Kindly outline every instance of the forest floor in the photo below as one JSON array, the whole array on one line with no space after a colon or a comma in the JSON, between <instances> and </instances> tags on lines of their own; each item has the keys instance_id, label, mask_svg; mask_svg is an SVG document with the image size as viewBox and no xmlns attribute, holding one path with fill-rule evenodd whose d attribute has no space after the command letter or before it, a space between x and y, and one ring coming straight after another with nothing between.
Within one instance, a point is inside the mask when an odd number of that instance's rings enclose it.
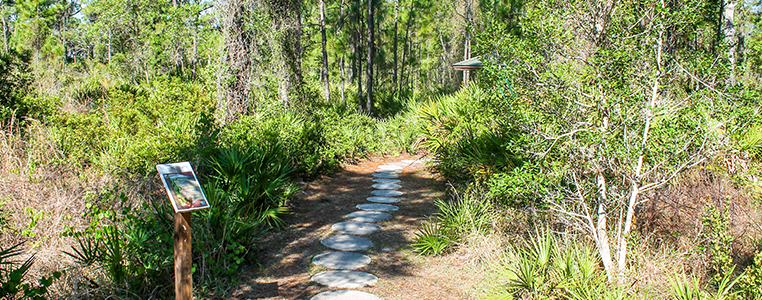
<instances>
[{"instance_id":1,"label":"forest floor","mask_svg":"<svg viewBox=\"0 0 762 300\"><path fill-rule=\"evenodd\" d=\"M401 155L397 156L378 156L363 160L357 164L345 164L340 172L309 182L300 195L289 204L293 213L286 218L287 227L275 232L262 242L262 253L258 253L260 266L243 272L238 290L233 292L232 299L309 299L316 294L331 289L310 280L311 276L326 269L310 263L314 256L331 250L321 244L320 240L332 234L331 224L343 221L344 214L356 211L355 205L369 202L365 199L371 195L372 174L379 165L396 162L407 159L421 159L421 156ZM377 223L382 227L382 231L366 236L375 242L373 247L364 252L373 259L369 265L358 270L375 274L379 279L375 286L358 289L378 296L386 300L401 299L475 299L484 276L468 256L458 252L436 257L420 256L413 252L411 245L421 224L436 213L435 199L445 196L445 184L439 177L429 171L426 165L418 163L405 168L400 175L403 194L400 198L399 210L392 213L395 218Z\"/></svg>"}]
</instances>

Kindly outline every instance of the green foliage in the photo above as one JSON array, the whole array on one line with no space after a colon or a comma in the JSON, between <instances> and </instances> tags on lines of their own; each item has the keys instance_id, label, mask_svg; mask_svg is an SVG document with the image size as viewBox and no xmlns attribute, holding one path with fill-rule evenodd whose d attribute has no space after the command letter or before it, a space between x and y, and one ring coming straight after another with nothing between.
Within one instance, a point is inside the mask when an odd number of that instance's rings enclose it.
<instances>
[{"instance_id":1,"label":"green foliage","mask_svg":"<svg viewBox=\"0 0 762 300\"><path fill-rule=\"evenodd\" d=\"M204 86L199 84L181 82L176 78L160 78L149 84L137 86L125 85L109 89L107 98L96 101L88 113L70 113L62 112L52 118L49 128L59 150L63 156L63 161L84 166L94 166L101 170L120 173L144 174L151 171L156 164L169 161L188 160L198 160L191 155L198 154L190 150L203 135L216 127L208 116L212 101Z\"/></svg>"},{"instance_id":2,"label":"green foliage","mask_svg":"<svg viewBox=\"0 0 762 300\"><path fill-rule=\"evenodd\" d=\"M31 117L38 118L44 115L52 113L55 109L55 104L34 98L31 93L31 85L34 79L31 74L30 61L30 52L21 52L11 51L4 54L0 54L0 120L4 120L13 116L20 118L27 117Z\"/></svg>"},{"instance_id":3,"label":"green foliage","mask_svg":"<svg viewBox=\"0 0 762 300\"><path fill-rule=\"evenodd\" d=\"M690 276L690 281L686 278L684 274L679 277L675 276L675 278L670 279L670 284L671 288L670 292L676 300L721 300L744 299L754 299L752 298L743 298L739 297L740 291L733 291L733 288L738 282L741 277L731 280L733 267L729 271L729 272L720 277L718 284L714 293L700 289L700 280L694 276Z\"/></svg>"},{"instance_id":4,"label":"green foliage","mask_svg":"<svg viewBox=\"0 0 762 300\"><path fill-rule=\"evenodd\" d=\"M203 187L211 208L193 213L194 234L204 239L194 239L193 248L196 285L205 288L226 290L227 286L234 283L241 266L256 260L251 251L256 247L256 240L269 229L283 224L281 216L289 212L283 205L285 200L297 193L299 189L288 180L293 170L286 155L279 145L258 144L245 148L232 147L211 150L201 169L209 170L209 174L202 177ZM172 211L166 203L144 203L136 207L125 194L115 189L104 191L88 201L86 217L90 219L90 226L82 231L69 231L68 235L77 238L77 245L65 253L82 266L99 270L106 274L106 292L123 297L131 295L141 298L163 297L171 294L172 246Z\"/></svg>"},{"instance_id":5,"label":"green foliage","mask_svg":"<svg viewBox=\"0 0 762 300\"><path fill-rule=\"evenodd\" d=\"M738 282L738 288L743 299L752 299L757 300L762 299L762 290L758 287L762 286L762 251L757 251L754 256L752 264L746 268L745 272L740 278Z\"/></svg>"},{"instance_id":6,"label":"green foliage","mask_svg":"<svg viewBox=\"0 0 762 300\"><path fill-rule=\"evenodd\" d=\"M670 281L671 290L670 292L673 297L677 300L692 300L703 299L701 291L699 286L700 284L700 279L691 275L690 280L686 278L684 274L680 277L676 277Z\"/></svg>"},{"instance_id":7,"label":"green foliage","mask_svg":"<svg viewBox=\"0 0 762 300\"><path fill-rule=\"evenodd\" d=\"M729 231L730 227L729 213L730 211L730 199L725 199L719 208L712 203L707 203L705 208L706 212L702 219L702 223L707 229L704 233L704 237L706 241L706 248L711 256L711 266L714 274L712 278L714 283L719 284L728 276L730 276L735 268L732 257L732 245L734 237Z\"/></svg>"},{"instance_id":8,"label":"green foliage","mask_svg":"<svg viewBox=\"0 0 762 300\"><path fill-rule=\"evenodd\" d=\"M449 237L445 236L439 227L439 223L436 221L430 221L422 224L420 229L416 234L415 242L412 246L414 251L422 255L433 255L435 256L445 254L447 250L449 250L453 244L453 242Z\"/></svg>"},{"instance_id":9,"label":"green foliage","mask_svg":"<svg viewBox=\"0 0 762 300\"><path fill-rule=\"evenodd\" d=\"M752 125L740 138L738 149L740 150L749 152L750 156L758 160L762 154L762 125Z\"/></svg>"},{"instance_id":10,"label":"green foliage","mask_svg":"<svg viewBox=\"0 0 762 300\"><path fill-rule=\"evenodd\" d=\"M51 277L43 277L39 279L39 284L28 283L27 276L29 270L35 262L34 254L20 264L14 259L20 256L24 253L20 248L23 242L6 248L0 248L0 298L5 299L25 299L42 300L47 299L48 289L53 283L53 281L60 278L62 273L57 271L53 273Z\"/></svg>"},{"instance_id":11,"label":"green foliage","mask_svg":"<svg viewBox=\"0 0 762 300\"><path fill-rule=\"evenodd\" d=\"M500 111L491 108L497 99L487 91L477 86L470 86L452 95L438 98L421 105L416 110L423 135L426 139L425 146L436 154L439 161L438 170L446 177L454 179L483 181L498 172L507 171L519 166L523 163L518 151L521 147L521 138L507 121L505 116L501 116Z\"/></svg>"},{"instance_id":12,"label":"green foliage","mask_svg":"<svg viewBox=\"0 0 762 300\"><path fill-rule=\"evenodd\" d=\"M501 284L500 289L491 299L605 299L625 299L626 295L620 287L607 283L605 273L598 267L598 260L592 248L572 238L559 239L547 229L534 233L527 239L511 248L506 258L498 265L493 266L493 273Z\"/></svg>"},{"instance_id":13,"label":"green foliage","mask_svg":"<svg viewBox=\"0 0 762 300\"><path fill-rule=\"evenodd\" d=\"M541 167L533 164L525 164L506 172L498 173L490 177L487 182L488 190L488 197L496 199L499 203L508 207L520 208L529 207L545 208L548 204L544 201L551 197L551 189L553 177L548 174L544 174Z\"/></svg>"},{"instance_id":14,"label":"green foliage","mask_svg":"<svg viewBox=\"0 0 762 300\"><path fill-rule=\"evenodd\" d=\"M289 175L293 170L286 159L279 145L269 146L265 145L244 150L236 148L227 148L219 149L217 154L210 159L209 164L216 174L209 177L219 186L212 187L222 189L230 198L235 213L243 215L252 215L263 210L281 206L286 198L293 196L293 190L288 188Z\"/></svg>"},{"instance_id":15,"label":"green foliage","mask_svg":"<svg viewBox=\"0 0 762 300\"><path fill-rule=\"evenodd\" d=\"M65 235L74 237L77 241L77 246L72 246L70 251L63 251L81 266L94 268L106 274L106 292L122 297L130 297L136 295L141 297L154 294L165 294L171 291L172 241L171 223L167 222L166 215L145 213L150 211L147 203L136 209L132 208L126 195L115 190L108 190L97 195L87 203L88 210L85 214L90 220L90 225L82 231L69 231ZM91 282L96 282L94 278L84 277Z\"/></svg>"},{"instance_id":16,"label":"green foliage","mask_svg":"<svg viewBox=\"0 0 762 300\"><path fill-rule=\"evenodd\" d=\"M481 191L475 189L467 191L463 196L456 194L452 201L437 200L435 204L439 210L434 221L424 223L414 239L413 249L421 255L440 255L452 250L454 246L463 243L465 238L470 234L477 233L485 234L490 230L494 219L495 210L492 203L484 197Z\"/></svg>"}]
</instances>

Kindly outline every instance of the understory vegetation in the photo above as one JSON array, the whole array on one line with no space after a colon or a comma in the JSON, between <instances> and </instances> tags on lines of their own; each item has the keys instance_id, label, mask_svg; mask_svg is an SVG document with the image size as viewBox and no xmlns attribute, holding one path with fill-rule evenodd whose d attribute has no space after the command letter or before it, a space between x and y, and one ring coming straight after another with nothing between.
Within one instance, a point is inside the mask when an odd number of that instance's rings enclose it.
<instances>
[{"instance_id":1,"label":"understory vegetation","mask_svg":"<svg viewBox=\"0 0 762 300\"><path fill-rule=\"evenodd\" d=\"M677 1L468 0L446 1L233 0L229 1L18 0L0 2L1 31L0 62L0 299L164 299L173 297L173 212L155 165L186 160L193 165L212 208L193 212L193 248L194 293L198 299L230 299L241 278L267 266L260 254L267 250L262 241L282 229L293 216L290 204L307 182L371 155L424 152L434 158L430 169L448 182L448 196L435 202L438 212L422 225L410 247L420 255L468 254L489 273L481 297L488 299L762 299L762 120L759 99L762 94L762 18L760 1L681 0ZM452 68L454 62L479 56L483 69L465 74Z\"/></svg>"},{"instance_id":2,"label":"understory vegetation","mask_svg":"<svg viewBox=\"0 0 762 300\"><path fill-rule=\"evenodd\" d=\"M708 16L719 14L719 20L728 20L728 2L695 1L602 3L561 1L511 2L514 13L506 22L499 11L484 12L485 29L475 36L486 68L479 82L450 95L437 97L417 109L426 146L436 157L434 168L450 182L451 196L436 203L440 212L422 226L412 247L420 254L441 255L453 252L471 254L488 267L492 282L484 285L490 299L761 299L759 275L762 240L759 185L759 91L749 52L739 51L737 36ZM756 22L756 12L734 19L740 22ZM743 10L758 6L745 2Z\"/></svg>"}]
</instances>

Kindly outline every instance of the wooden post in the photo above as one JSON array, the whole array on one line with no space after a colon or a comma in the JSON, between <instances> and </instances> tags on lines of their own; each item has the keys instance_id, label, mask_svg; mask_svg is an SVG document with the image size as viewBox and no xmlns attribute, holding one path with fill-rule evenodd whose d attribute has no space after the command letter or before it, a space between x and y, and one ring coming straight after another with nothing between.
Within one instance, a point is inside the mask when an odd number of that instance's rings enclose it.
<instances>
[{"instance_id":1,"label":"wooden post","mask_svg":"<svg viewBox=\"0 0 762 300\"><path fill-rule=\"evenodd\" d=\"M191 212L174 213L174 260L175 288L176 300L192 300L192 263L191 240Z\"/></svg>"}]
</instances>

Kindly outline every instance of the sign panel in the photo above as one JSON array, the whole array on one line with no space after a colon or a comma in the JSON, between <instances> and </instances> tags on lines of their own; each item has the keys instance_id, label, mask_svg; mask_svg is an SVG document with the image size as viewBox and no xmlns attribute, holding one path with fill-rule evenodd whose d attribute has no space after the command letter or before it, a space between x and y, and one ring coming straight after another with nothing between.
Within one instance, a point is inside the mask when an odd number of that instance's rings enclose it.
<instances>
[{"instance_id":1,"label":"sign panel","mask_svg":"<svg viewBox=\"0 0 762 300\"><path fill-rule=\"evenodd\" d=\"M195 174L189 162L178 162L180 163L162 164L156 166L158 172L163 182L175 212L177 213L209 208L209 204L202 190Z\"/></svg>"}]
</instances>

